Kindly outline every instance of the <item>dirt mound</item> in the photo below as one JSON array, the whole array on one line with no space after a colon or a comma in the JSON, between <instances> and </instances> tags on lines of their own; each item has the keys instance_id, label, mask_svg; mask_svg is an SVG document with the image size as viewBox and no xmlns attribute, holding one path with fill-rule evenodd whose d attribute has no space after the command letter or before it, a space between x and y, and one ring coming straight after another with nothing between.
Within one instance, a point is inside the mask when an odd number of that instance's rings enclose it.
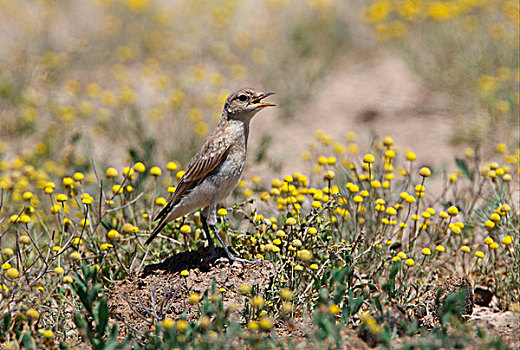
<instances>
[{"instance_id":1,"label":"dirt mound","mask_svg":"<svg viewBox=\"0 0 520 350\"><path fill-rule=\"evenodd\" d=\"M198 319L199 313L199 305L192 305L188 299L190 295L196 292L200 294L202 304L206 298L214 294L221 297L225 308L234 303L243 306L245 297L239 293L239 287L243 284L259 287L258 294L261 295L270 288L274 271L271 261L259 260L253 265L234 262L230 264L226 258L214 259L208 263L201 258L207 255L206 248L202 248L196 251L184 252L168 258L160 263L146 266L141 274L115 283L108 294L110 311L118 321L121 330L120 337L131 332L139 335L150 330L154 322L168 317L177 320L182 317L188 320ZM190 271L187 276L182 276L180 272L184 270ZM237 311L233 317L240 317Z\"/></svg>"},{"instance_id":2,"label":"dirt mound","mask_svg":"<svg viewBox=\"0 0 520 350\"><path fill-rule=\"evenodd\" d=\"M473 311L474 305L474 300L473 289L470 283L466 277L450 276L447 280L442 282L437 286L424 295L424 300L420 302L418 306L413 310L414 316L419 322L420 327L432 328L440 326L440 318L445 307L454 307L459 314L457 316L463 320L468 320ZM448 297L457 295L462 294L461 300L455 301L455 305L447 305Z\"/></svg>"}]
</instances>

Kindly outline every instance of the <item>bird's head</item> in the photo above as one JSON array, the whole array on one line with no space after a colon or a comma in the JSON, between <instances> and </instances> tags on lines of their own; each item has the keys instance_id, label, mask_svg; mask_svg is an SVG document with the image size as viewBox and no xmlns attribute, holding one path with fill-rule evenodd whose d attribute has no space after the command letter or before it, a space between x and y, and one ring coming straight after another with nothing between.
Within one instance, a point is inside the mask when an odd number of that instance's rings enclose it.
<instances>
[{"instance_id":1,"label":"bird's head","mask_svg":"<svg viewBox=\"0 0 520 350\"><path fill-rule=\"evenodd\" d=\"M275 104L261 102L263 99L275 93L271 92L260 92L251 88L245 88L233 92L226 100L224 108L228 115L241 118L250 118L256 114L260 110L266 107L275 106Z\"/></svg>"}]
</instances>

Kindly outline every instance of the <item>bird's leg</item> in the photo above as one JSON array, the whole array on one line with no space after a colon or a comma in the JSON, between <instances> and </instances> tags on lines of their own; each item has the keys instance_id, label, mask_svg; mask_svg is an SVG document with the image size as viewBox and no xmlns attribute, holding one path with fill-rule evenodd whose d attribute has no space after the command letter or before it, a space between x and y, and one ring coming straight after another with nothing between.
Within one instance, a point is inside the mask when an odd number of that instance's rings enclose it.
<instances>
[{"instance_id":1,"label":"bird's leg","mask_svg":"<svg viewBox=\"0 0 520 350\"><path fill-rule=\"evenodd\" d=\"M214 247L214 243L212 238L211 237L209 230L207 221L207 217L203 214L201 216L201 220L203 228L203 231L208 242L210 248L212 248Z\"/></svg>"},{"instance_id":2,"label":"bird's leg","mask_svg":"<svg viewBox=\"0 0 520 350\"><path fill-rule=\"evenodd\" d=\"M255 262L251 261L241 258L235 256L230 252L229 248L225 243L220 235L216 229L216 226L210 224L210 228L214 233L214 234L217 238L224 249L226 253L227 257L230 261L236 261L244 263L255 264Z\"/></svg>"}]
</instances>

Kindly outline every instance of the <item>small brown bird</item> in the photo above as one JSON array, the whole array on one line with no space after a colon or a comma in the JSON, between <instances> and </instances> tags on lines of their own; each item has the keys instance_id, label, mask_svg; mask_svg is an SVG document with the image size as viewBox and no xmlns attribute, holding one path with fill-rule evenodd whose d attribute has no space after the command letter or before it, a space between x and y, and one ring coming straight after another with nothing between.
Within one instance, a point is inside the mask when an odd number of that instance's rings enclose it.
<instances>
[{"instance_id":1,"label":"small brown bird","mask_svg":"<svg viewBox=\"0 0 520 350\"><path fill-rule=\"evenodd\" d=\"M218 234L215 226L217 222L216 211L217 203L229 195L238 183L244 168L247 152L247 144L250 121L257 112L266 107L276 105L262 102L263 99L273 94L272 92L262 93L250 88L245 88L233 92L226 100L221 118L216 127L200 149L191 160L170 201L161 211L154 220L160 220L145 244L149 244L165 226L169 222L200 208L204 208L201 217L203 228L210 248L214 250L214 244L209 231L211 229L223 247L230 261L251 262L234 256Z\"/></svg>"}]
</instances>

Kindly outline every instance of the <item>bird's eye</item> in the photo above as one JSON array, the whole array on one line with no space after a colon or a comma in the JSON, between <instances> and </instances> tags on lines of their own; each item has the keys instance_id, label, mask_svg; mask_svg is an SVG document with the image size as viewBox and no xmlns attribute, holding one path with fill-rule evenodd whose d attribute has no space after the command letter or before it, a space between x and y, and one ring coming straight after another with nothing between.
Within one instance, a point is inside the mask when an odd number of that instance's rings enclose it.
<instances>
[{"instance_id":1,"label":"bird's eye","mask_svg":"<svg viewBox=\"0 0 520 350\"><path fill-rule=\"evenodd\" d=\"M238 98L239 100L243 102L247 101L247 96L242 94L243 95L239 95Z\"/></svg>"}]
</instances>

